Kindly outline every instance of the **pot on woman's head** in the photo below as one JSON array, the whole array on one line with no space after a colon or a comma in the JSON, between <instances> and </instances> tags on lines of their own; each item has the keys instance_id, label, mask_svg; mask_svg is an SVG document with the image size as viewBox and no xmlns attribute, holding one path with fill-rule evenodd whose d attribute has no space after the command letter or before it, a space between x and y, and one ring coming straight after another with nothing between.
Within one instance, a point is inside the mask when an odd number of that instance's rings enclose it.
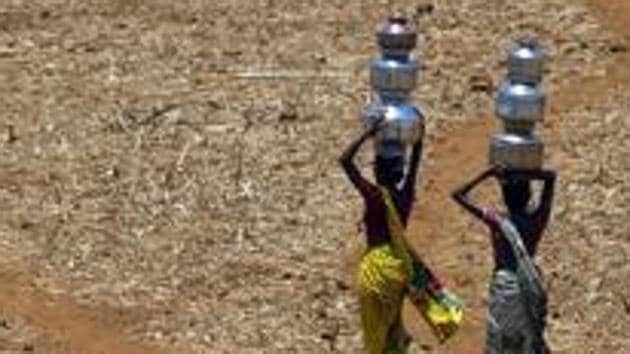
<instances>
[{"instance_id":1,"label":"pot on woman's head","mask_svg":"<svg viewBox=\"0 0 630 354\"><path fill-rule=\"evenodd\" d=\"M523 134L519 135L507 133L500 133L494 135L491 140L489 150L489 163L492 165L502 165L509 168L530 169L536 169L541 167L543 162L544 146L540 138L535 134Z\"/></svg>"}]
</instances>

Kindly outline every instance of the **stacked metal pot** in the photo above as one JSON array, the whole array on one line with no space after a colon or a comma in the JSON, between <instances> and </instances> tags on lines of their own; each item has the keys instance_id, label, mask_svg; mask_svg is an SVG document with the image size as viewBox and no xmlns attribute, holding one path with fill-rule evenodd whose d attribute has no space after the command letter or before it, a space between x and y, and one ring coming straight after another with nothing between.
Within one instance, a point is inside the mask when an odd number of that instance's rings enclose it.
<instances>
[{"instance_id":1,"label":"stacked metal pot","mask_svg":"<svg viewBox=\"0 0 630 354\"><path fill-rule=\"evenodd\" d=\"M503 131L493 136L490 144L489 159L491 164L501 164L507 167L525 169L533 169L540 168L543 162L544 145L536 130L536 125L543 121L546 102L546 96L542 81L544 69L544 52L534 39L518 40L508 53L508 72L506 80L500 85L495 97L495 114L502 121Z\"/></svg>"},{"instance_id":2,"label":"stacked metal pot","mask_svg":"<svg viewBox=\"0 0 630 354\"><path fill-rule=\"evenodd\" d=\"M376 154L385 157L404 156L408 147L422 138L424 126L424 119L420 109L409 102L409 97L416 85L418 71L420 66L419 61L412 56L411 51L416 47L417 35L415 31L406 19L394 17L379 26L376 35L381 54L370 62L370 78L372 90L372 101L363 109L362 118L364 124L371 125L378 121L380 117L384 117L386 126L376 136L374 140Z\"/></svg>"}]
</instances>

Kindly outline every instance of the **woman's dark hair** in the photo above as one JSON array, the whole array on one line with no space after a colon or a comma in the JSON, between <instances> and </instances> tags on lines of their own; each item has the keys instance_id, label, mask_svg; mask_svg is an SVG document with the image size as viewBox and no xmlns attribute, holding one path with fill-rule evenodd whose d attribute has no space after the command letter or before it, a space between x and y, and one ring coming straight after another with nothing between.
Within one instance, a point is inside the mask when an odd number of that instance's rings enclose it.
<instances>
[{"instance_id":1,"label":"woman's dark hair","mask_svg":"<svg viewBox=\"0 0 630 354\"><path fill-rule=\"evenodd\" d=\"M383 186L390 187L395 186L402 181L404 174L405 161L403 156L396 156L386 157L377 155L374 165L375 175L378 184Z\"/></svg>"},{"instance_id":2,"label":"woman's dark hair","mask_svg":"<svg viewBox=\"0 0 630 354\"><path fill-rule=\"evenodd\" d=\"M506 178L501 181L501 185L504 201L510 212L516 212L525 210L531 197L531 190L530 181L525 179L518 179Z\"/></svg>"}]
</instances>

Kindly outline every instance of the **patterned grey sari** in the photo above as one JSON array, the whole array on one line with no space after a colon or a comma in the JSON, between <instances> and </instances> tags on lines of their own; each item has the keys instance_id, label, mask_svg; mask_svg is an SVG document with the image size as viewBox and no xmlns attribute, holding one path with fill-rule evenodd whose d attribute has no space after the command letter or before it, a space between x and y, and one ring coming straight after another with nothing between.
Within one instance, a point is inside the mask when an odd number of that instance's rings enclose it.
<instances>
[{"instance_id":1,"label":"patterned grey sari","mask_svg":"<svg viewBox=\"0 0 630 354\"><path fill-rule=\"evenodd\" d=\"M503 235L511 246L517 259L517 268L516 272L504 269L495 272L489 290L489 304L487 318L487 327L486 354L548 354L549 350L546 344L544 337L546 310L546 292L538 269L529 255L516 228L509 219L502 217L497 218Z\"/></svg>"}]
</instances>

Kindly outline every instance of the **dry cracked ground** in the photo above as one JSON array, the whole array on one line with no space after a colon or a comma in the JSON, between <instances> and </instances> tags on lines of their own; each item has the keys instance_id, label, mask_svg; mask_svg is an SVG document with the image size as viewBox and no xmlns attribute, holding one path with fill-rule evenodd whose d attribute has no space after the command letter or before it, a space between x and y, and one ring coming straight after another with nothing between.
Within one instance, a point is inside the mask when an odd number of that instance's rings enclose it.
<instances>
[{"instance_id":1,"label":"dry cracked ground","mask_svg":"<svg viewBox=\"0 0 630 354\"><path fill-rule=\"evenodd\" d=\"M524 33L538 36L550 52L548 83L551 105L544 129L549 162L560 170L559 190L552 223L539 255L550 290L551 306L548 337L555 353L629 353L630 274L628 221L630 196L630 93L629 5L624 0L604 1L533 0L389 1L232 1L14 0L0 3L0 271L0 353L360 353L361 343L350 269L361 240L358 229L361 203L335 164L337 156L359 127L358 114L369 92L366 62L375 53L374 26L395 11L413 17L422 35L416 53L424 60L421 83L414 96L430 120L419 202L409 233L418 249L468 303L468 320L457 339L445 346L437 346L410 308L406 313L407 324L417 338L416 353L481 353L483 349L483 307L491 260L486 231L448 201L448 191L485 165L487 137L493 132L492 91L503 75L506 44ZM360 165L369 167L369 149L364 149ZM274 78L253 75L273 71L280 75Z\"/></svg>"}]
</instances>

